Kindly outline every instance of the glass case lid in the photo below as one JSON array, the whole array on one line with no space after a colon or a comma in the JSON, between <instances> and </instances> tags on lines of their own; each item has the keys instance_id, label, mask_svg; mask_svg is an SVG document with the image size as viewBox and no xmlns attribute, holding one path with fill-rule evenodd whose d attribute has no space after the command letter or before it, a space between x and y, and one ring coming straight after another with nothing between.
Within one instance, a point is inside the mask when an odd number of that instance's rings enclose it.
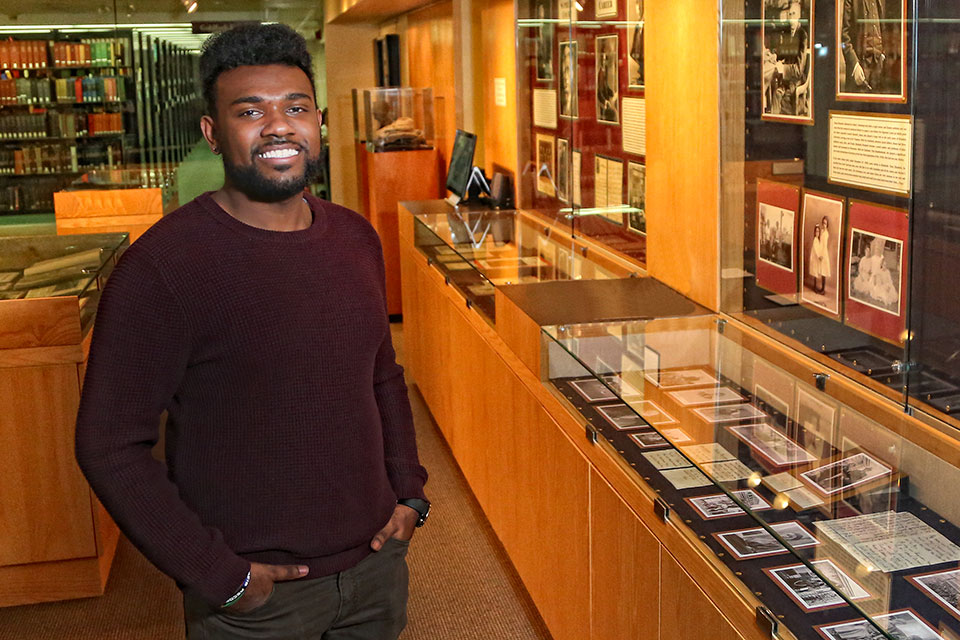
<instances>
[{"instance_id":1,"label":"glass case lid","mask_svg":"<svg viewBox=\"0 0 960 640\"><path fill-rule=\"evenodd\" d=\"M940 624L959 631L956 594L960 592L960 505L945 487L960 483L957 444L908 439L892 403L893 414L867 404L850 403L781 350L756 348L748 333L718 315L545 327L548 383L584 417L588 427L641 483L650 486L704 544L777 614L783 614L797 637L905 637L900 630ZM864 629L848 621L861 618Z\"/></svg>"}]
</instances>

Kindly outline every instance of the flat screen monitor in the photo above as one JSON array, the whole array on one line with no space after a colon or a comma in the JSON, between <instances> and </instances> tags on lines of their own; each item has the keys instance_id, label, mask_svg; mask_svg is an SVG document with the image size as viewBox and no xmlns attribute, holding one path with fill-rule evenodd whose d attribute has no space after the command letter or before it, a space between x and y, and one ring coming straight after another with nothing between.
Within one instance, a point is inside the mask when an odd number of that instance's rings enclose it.
<instances>
[{"instance_id":1,"label":"flat screen monitor","mask_svg":"<svg viewBox=\"0 0 960 640\"><path fill-rule=\"evenodd\" d=\"M447 174L446 189L463 199L467 198L467 189L473 166L473 162L476 143L476 135L462 130L457 129Z\"/></svg>"}]
</instances>

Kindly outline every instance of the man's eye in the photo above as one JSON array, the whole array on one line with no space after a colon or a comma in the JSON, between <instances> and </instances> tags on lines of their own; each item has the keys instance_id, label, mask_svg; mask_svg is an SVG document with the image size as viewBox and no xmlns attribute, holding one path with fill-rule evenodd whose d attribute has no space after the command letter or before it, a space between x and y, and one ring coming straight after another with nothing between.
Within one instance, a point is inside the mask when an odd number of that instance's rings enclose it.
<instances>
[{"instance_id":1,"label":"man's eye","mask_svg":"<svg viewBox=\"0 0 960 640\"><path fill-rule=\"evenodd\" d=\"M249 109L242 112L240 114L241 117L252 117L258 115L258 111L253 109Z\"/></svg>"},{"instance_id":2,"label":"man's eye","mask_svg":"<svg viewBox=\"0 0 960 640\"><path fill-rule=\"evenodd\" d=\"M303 107L299 106L294 106L289 109L289 111L299 113L303 113L307 111L308 110Z\"/></svg>"}]
</instances>

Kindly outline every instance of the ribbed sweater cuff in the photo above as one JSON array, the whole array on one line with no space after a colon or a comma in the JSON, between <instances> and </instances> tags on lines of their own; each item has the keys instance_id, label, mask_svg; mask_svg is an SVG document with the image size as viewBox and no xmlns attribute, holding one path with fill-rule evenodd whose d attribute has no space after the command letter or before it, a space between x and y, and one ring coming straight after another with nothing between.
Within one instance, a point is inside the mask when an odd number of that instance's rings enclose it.
<instances>
[{"instance_id":1,"label":"ribbed sweater cuff","mask_svg":"<svg viewBox=\"0 0 960 640\"><path fill-rule=\"evenodd\" d=\"M395 470L388 470L388 476L395 493L398 499L416 498L427 499L424 493L424 486L425 482L421 474L417 473L401 473Z\"/></svg>"},{"instance_id":2,"label":"ribbed sweater cuff","mask_svg":"<svg viewBox=\"0 0 960 640\"><path fill-rule=\"evenodd\" d=\"M227 549L211 566L201 583L186 586L193 592L212 606L217 607L222 606L226 600L235 594L242 585L250 568L250 563Z\"/></svg>"}]
</instances>

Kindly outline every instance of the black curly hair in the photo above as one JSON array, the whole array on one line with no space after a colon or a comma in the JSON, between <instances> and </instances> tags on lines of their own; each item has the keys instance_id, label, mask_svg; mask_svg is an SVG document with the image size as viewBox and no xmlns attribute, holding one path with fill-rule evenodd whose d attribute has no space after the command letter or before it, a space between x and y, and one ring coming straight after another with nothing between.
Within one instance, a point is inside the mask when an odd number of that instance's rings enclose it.
<instances>
[{"instance_id":1,"label":"black curly hair","mask_svg":"<svg viewBox=\"0 0 960 640\"><path fill-rule=\"evenodd\" d=\"M204 42L200 59L200 73L203 97L208 115L214 116L216 99L215 84L220 74L238 67L280 64L299 68L306 74L315 93L315 86L310 55L304 38L288 26L280 24L244 24L214 35Z\"/></svg>"}]
</instances>

